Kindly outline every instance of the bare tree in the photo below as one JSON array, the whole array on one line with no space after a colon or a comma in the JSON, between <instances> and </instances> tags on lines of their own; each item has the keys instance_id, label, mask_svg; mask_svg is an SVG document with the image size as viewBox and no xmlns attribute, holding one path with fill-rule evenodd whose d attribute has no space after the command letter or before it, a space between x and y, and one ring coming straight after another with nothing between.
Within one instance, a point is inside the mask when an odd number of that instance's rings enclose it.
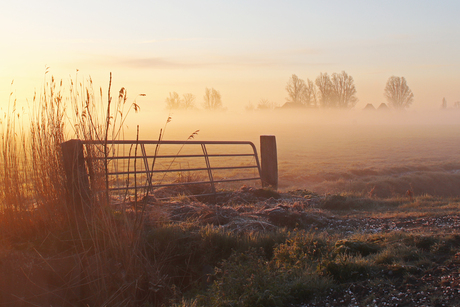
<instances>
[{"instance_id":1,"label":"bare tree","mask_svg":"<svg viewBox=\"0 0 460 307\"><path fill-rule=\"evenodd\" d=\"M320 73L320 74L315 81L320 97L319 101L321 106L327 108L332 107L336 107L337 105L336 94L334 89L333 84L331 79L327 73Z\"/></svg>"},{"instance_id":2,"label":"bare tree","mask_svg":"<svg viewBox=\"0 0 460 307\"><path fill-rule=\"evenodd\" d=\"M406 82L406 79L403 77L399 77L393 76L388 79L386 86L384 90L384 95L388 101L390 105L397 109L403 109L409 107L412 103L414 99L414 95L409 87Z\"/></svg>"},{"instance_id":3,"label":"bare tree","mask_svg":"<svg viewBox=\"0 0 460 307\"><path fill-rule=\"evenodd\" d=\"M306 85L305 81L299 78L294 74L293 74L287 83L286 88L287 93L288 91L288 97L286 98L287 102L288 103L293 106L297 105L302 106L305 93Z\"/></svg>"},{"instance_id":4,"label":"bare tree","mask_svg":"<svg viewBox=\"0 0 460 307\"><path fill-rule=\"evenodd\" d=\"M273 102L272 102L267 99L261 99L257 106L257 110L271 110L276 108L278 106Z\"/></svg>"},{"instance_id":5,"label":"bare tree","mask_svg":"<svg viewBox=\"0 0 460 307\"><path fill-rule=\"evenodd\" d=\"M307 79L303 97L303 102L306 106L311 107L316 107L317 103L317 97L315 84L309 79Z\"/></svg>"},{"instance_id":6,"label":"bare tree","mask_svg":"<svg viewBox=\"0 0 460 307\"><path fill-rule=\"evenodd\" d=\"M194 95L190 93L185 93L187 94L183 94L182 107L187 110L188 109L192 109L196 106L194 106L195 97Z\"/></svg>"},{"instance_id":7,"label":"bare tree","mask_svg":"<svg viewBox=\"0 0 460 307\"><path fill-rule=\"evenodd\" d=\"M287 83L286 88L288 95L285 106L290 107L303 106L312 107L316 107L317 101L316 88L314 84L311 80L307 79L307 83L302 79L298 78L297 75L293 74Z\"/></svg>"},{"instance_id":8,"label":"bare tree","mask_svg":"<svg viewBox=\"0 0 460 307\"><path fill-rule=\"evenodd\" d=\"M223 109L223 106L220 92L216 90L213 88L210 89L208 88L205 89L204 102L203 106L205 109L212 110L216 110Z\"/></svg>"},{"instance_id":9,"label":"bare tree","mask_svg":"<svg viewBox=\"0 0 460 307\"><path fill-rule=\"evenodd\" d=\"M178 93L176 92L170 92L168 98L166 98L166 102L168 110L169 109L179 109L181 106L181 101Z\"/></svg>"},{"instance_id":10,"label":"bare tree","mask_svg":"<svg viewBox=\"0 0 460 307\"><path fill-rule=\"evenodd\" d=\"M353 77L349 76L345 71L341 71L343 72L339 74L333 72L331 80L333 90L336 94L334 95L336 102L336 106L340 108L351 108L356 104L358 100L356 96L356 89L354 83Z\"/></svg>"},{"instance_id":11,"label":"bare tree","mask_svg":"<svg viewBox=\"0 0 460 307\"><path fill-rule=\"evenodd\" d=\"M205 91L203 107L206 109L210 109L212 104L212 90L208 88L206 88Z\"/></svg>"}]
</instances>

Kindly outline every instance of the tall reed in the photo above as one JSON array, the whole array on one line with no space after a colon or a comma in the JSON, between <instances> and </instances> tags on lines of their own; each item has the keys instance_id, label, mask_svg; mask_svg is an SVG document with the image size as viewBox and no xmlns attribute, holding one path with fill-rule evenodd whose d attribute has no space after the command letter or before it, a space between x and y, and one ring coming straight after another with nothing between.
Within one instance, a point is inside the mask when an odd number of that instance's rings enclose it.
<instances>
[{"instance_id":1,"label":"tall reed","mask_svg":"<svg viewBox=\"0 0 460 307\"><path fill-rule=\"evenodd\" d=\"M22 125L24 113L16 109L17 101L13 96L13 92L10 93L7 110L4 113L1 122L1 137L0 150L1 154L0 161L0 183L2 187L0 190L0 238L4 238L8 235L17 236L22 234L22 228L17 226L26 223L33 211L33 204L31 201L31 194L28 167L29 169L30 156L26 153L27 149L27 144L25 132Z\"/></svg>"},{"instance_id":2,"label":"tall reed","mask_svg":"<svg viewBox=\"0 0 460 307\"><path fill-rule=\"evenodd\" d=\"M107 97L104 103L102 87L99 91L99 98L95 95L91 78L87 86L71 84L71 102L75 115L74 130L77 137L86 141L96 141L96 144L85 146L85 151L91 188L90 213L85 218L86 231L90 243L87 247L83 241L82 246L85 253L81 260L82 267L86 267L86 281L92 294L92 302L103 305L131 305L143 299L139 295L139 291L147 282L150 264L144 256L141 243L142 237L141 228L142 218L137 218L138 212L134 212L134 218L123 209L116 219L112 209L108 192L108 160L113 153L121 149L110 142L124 137L124 124L127 116L131 110L139 111L139 107L135 101L129 105L126 88L119 89L117 100L112 101L111 90L112 78L110 74Z\"/></svg>"},{"instance_id":3,"label":"tall reed","mask_svg":"<svg viewBox=\"0 0 460 307\"><path fill-rule=\"evenodd\" d=\"M155 271L145 257L142 247L142 218L134 218L123 209L117 216L111 207L107 187L107 158L116 150L110 140L122 138L125 120L131 110L139 111L139 107L135 101L129 105L126 89L122 88L118 94L118 98L113 104L111 94L111 75L105 103L102 88L96 96L91 78L86 82L70 81L67 90L62 81L58 82L52 77L44 84L42 91L35 95L28 112L16 111L16 100L10 95L9 109L5 112L1 125L2 138L0 145L1 159L0 183L4 187L0 194L0 223L1 243L5 246L14 242L57 240L55 246L63 246L58 252L73 255L81 277L65 286L72 289L79 289L79 303L93 305L128 306L137 304L146 298L148 283ZM87 141L98 141L94 146L85 146L86 163L92 191L88 211L82 218L77 216L71 206L71 196L66 189L66 181L60 144L72 138L77 138ZM25 112L29 119L24 121Z\"/></svg>"}]
</instances>

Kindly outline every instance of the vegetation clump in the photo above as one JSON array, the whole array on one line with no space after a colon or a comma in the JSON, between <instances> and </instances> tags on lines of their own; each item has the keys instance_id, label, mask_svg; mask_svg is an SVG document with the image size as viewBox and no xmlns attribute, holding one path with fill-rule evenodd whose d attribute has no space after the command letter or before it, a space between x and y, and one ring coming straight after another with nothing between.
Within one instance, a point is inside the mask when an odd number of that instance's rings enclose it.
<instances>
[{"instance_id":1,"label":"vegetation clump","mask_svg":"<svg viewBox=\"0 0 460 307\"><path fill-rule=\"evenodd\" d=\"M377 253L381 249L377 244L366 242L364 242L357 240L342 239L335 243L335 252L342 254L353 254L357 255L366 256Z\"/></svg>"}]
</instances>

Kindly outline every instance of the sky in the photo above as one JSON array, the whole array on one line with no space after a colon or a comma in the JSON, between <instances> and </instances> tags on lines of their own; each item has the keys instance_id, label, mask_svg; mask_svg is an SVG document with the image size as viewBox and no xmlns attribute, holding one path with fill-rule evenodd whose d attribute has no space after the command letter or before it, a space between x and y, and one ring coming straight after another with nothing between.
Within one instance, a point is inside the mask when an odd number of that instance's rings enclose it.
<instances>
[{"instance_id":1,"label":"sky","mask_svg":"<svg viewBox=\"0 0 460 307\"><path fill-rule=\"evenodd\" d=\"M280 105L286 101L286 84L293 73L301 78L314 80L321 72L331 73L345 71L354 78L359 101L355 108L363 108L368 102L377 106L384 101L383 90L389 76L403 76L414 93L415 99L411 109L439 108L444 96L451 107L455 101L460 101L460 46L459 1L398 0L376 1L341 0L333 1L257 1L253 0L239 1L192 1L178 0L158 1L82 0L78 1L56 0L17 0L0 2L0 107L6 107L11 92L18 101L31 101L35 90L39 90L52 75L66 85L72 80L86 83L90 76L96 86L108 90L109 73L113 73L114 96L121 86L127 89L129 99L134 100L147 112L165 108L165 100L169 92L190 93L196 95L196 106L201 106L205 89L213 87L221 93L224 106L231 110L243 110L249 104L256 105L263 98Z\"/></svg>"}]
</instances>

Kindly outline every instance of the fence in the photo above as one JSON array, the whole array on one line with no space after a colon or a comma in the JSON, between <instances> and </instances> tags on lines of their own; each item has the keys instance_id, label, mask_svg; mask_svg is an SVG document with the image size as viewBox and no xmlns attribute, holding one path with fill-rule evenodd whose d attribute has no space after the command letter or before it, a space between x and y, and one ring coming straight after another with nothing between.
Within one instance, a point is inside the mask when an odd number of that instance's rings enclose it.
<instances>
[{"instance_id":1,"label":"fence","mask_svg":"<svg viewBox=\"0 0 460 307\"><path fill-rule=\"evenodd\" d=\"M102 160L105 167L106 189L112 193L126 193L130 190L137 190L142 189L149 191L163 187L169 187L205 185L210 186L207 193L199 192L200 196L217 194L216 184L249 181L260 181L263 186L271 186L277 190L278 182L277 153L275 136L263 136L260 139L261 158L260 163L255 145L251 142L241 141L196 141L192 140L182 141L155 141L125 140L111 141L106 144L96 141L89 141L71 140L62 144L63 159L69 186L69 190L75 202L84 203L89 198L92 173L88 163L90 159ZM165 180L168 174L186 174L205 172L207 179L193 180L199 177L190 177L185 180ZM252 176L229 176L216 178L217 172L243 171L253 171ZM158 147L166 145L180 146L176 153L159 154ZM94 156L84 156L84 152L88 153L90 147L99 147L99 151L104 153ZM242 163L234 165L238 158L249 158L253 163ZM235 147L250 147L249 151L243 152L239 150L235 151ZM199 150L184 152L184 147L190 148L194 146ZM218 152L209 152L209 147L217 147ZM182 167L182 162L186 159L188 167ZM165 167L161 167L162 160L167 162ZM128 154L125 153L127 149L123 146L129 146ZM153 150L147 150L149 146L153 146ZM200 166L197 160L205 164ZM220 159L220 161L210 161L213 159ZM228 148L233 148L233 152Z\"/></svg>"}]
</instances>

